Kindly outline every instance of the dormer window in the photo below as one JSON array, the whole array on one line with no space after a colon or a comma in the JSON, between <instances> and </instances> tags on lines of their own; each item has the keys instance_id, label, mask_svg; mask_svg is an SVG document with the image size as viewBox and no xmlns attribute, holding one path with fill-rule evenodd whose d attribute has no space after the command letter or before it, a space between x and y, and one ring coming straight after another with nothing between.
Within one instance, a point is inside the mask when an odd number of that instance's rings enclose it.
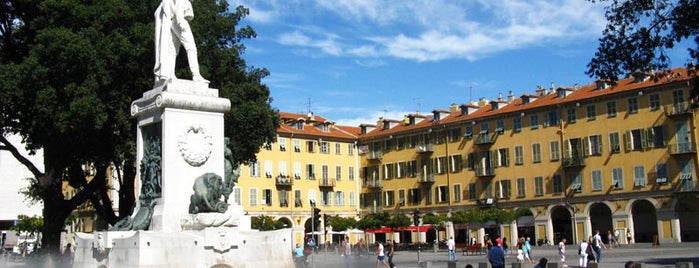
<instances>
[{"instance_id":1,"label":"dormer window","mask_svg":"<svg viewBox=\"0 0 699 268\"><path fill-rule=\"evenodd\" d=\"M597 90L601 90L605 89L609 87L609 83L605 80L601 79L599 79L595 81Z\"/></svg>"},{"instance_id":2,"label":"dormer window","mask_svg":"<svg viewBox=\"0 0 699 268\"><path fill-rule=\"evenodd\" d=\"M409 125L415 125L416 121L414 116L410 116L408 117L409 119Z\"/></svg>"},{"instance_id":3,"label":"dormer window","mask_svg":"<svg viewBox=\"0 0 699 268\"><path fill-rule=\"evenodd\" d=\"M318 125L317 124L317 128L324 132L330 132L330 128L328 123L323 123Z\"/></svg>"},{"instance_id":4,"label":"dormer window","mask_svg":"<svg viewBox=\"0 0 699 268\"><path fill-rule=\"evenodd\" d=\"M294 127L298 130L303 130L304 122L302 121L297 121L294 125Z\"/></svg>"}]
</instances>

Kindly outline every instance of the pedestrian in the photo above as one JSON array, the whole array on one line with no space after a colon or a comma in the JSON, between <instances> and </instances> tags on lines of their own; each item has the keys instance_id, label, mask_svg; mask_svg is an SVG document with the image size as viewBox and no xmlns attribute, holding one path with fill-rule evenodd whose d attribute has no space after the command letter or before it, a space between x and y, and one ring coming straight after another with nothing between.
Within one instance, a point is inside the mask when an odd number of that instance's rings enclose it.
<instances>
[{"instance_id":1,"label":"pedestrian","mask_svg":"<svg viewBox=\"0 0 699 268\"><path fill-rule=\"evenodd\" d=\"M388 241L388 263L390 268L396 267L395 266L395 264L393 262L393 258L395 249L395 245L392 241Z\"/></svg>"},{"instance_id":2,"label":"pedestrian","mask_svg":"<svg viewBox=\"0 0 699 268\"><path fill-rule=\"evenodd\" d=\"M520 238L517 243L516 245L517 255L516 257L518 261L520 264L524 263L524 254L523 250L524 240L523 238Z\"/></svg>"},{"instance_id":3,"label":"pedestrian","mask_svg":"<svg viewBox=\"0 0 699 268\"><path fill-rule=\"evenodd\" d=\"M631 231L629 230L628 229L626 233L627 241L628 246L631 246L633 241L633 237Z\"/></svg>"},{"instance_id":4,"label":"pedestrian","mask_svg":"<svg viewBox=\"0 0 699 268\"><path fill-rule=\"evenodd\" d=\"M487 256L488 260L492 267L493 268L504 268L505 266L505 255L503 250L501 246L499 245L495 245L491 247L491 248L488 252Z\"/></svg>"},{"instance_id":5,"label":"pedestrian","mask_svg":"<svg viewBox=\"0 0 699 268\"><path fill-rule=\"evenodd\" d=\"M617 230L619 229L615 230L613 234L614 238L615 245L618 247L620 246L619 238L620 234L619 230Z\"/></svg>"},{"instance_id":6,"label":"pedestrian","mask_svg":"<svg viewBox=\"0 0 699 268\"><path fill-rule=\"evenodd\" d=\"M542 258L540 259L538 264L533 267L535 268L546 268L547 266L548 261L547 258Z\"/></svg>"},{"instance_id":7,"label":"pedestrian","mask_svg":"<svg viewBox=\"0 0 699 268\"><path fill-rule=\"evenodd\" d=\"M455 251L455 242L453 238L454 237L450 237L447 242L448 254L448 261L453 262L451 261L455 262L457 261Z\"/></svg>"},{"instance_id":8,"label":"pedestrian","mask_svg":"<svg viewBox=\"0 0 699 268\"><path fill-rule=\"evenodd\" d=\"M564 236L559 243L558 246L558 251L560 258L562 266L563 267L567 267L565 260L565 252L566 248L565 244L567 240Z\"/></svg>"},{"instance_id":9,"label":"pedestrian","mask_svg":"<svg viewBox=\"0 0 699 268\"><path fill-rule=\"evenodd\" d=\"M68 243L65 247L65 248L59 260L60 266L61 267L73 267L73 259L72 244Z\"/></svg>"},{"instance_id":10,"label":"pedestrian","mask_svg":"<svg viewBox=\"0 0 699 268\"><path fill-rule=\"evenodd\" d=\"M653 235L653 238L652 247L660 247L660 245L659 238L657 234Z\"/></svg>"},{"instance_id":11,"label":"pedestrian","mask_svg":"<svg viewBox=\"0 0 699 268\"><path fill-rule=\"evenodd\" d=\"M614 241L614 237L611 231L612 230L608 230L607 236L608 248L611 249L613 248Z\"/></svg>"},{"instance_id":12,"label":"pedestrian","mask_svg":"<svg viewBox=\"0 0 699 268\"><path fill-rule=\"evenodd\" d=\"M527 261L528 259L531 264L535 263L534 259L533 261L532 247L530 241L530 237L527 237L524 243L523 248L524 256Z\"/></svg>"},{"instance_id":13,"label":"pedestrian","mask_svg":"<svg viewBox=\"0 0 699 268\"><path fill-rule=\"evenodd\" d=\"M579 258L579 266L583 267L587 267L588 259L589 244L587 240L583 239L580 244L579 247L578 253L580 257Z\"/></svg>"},{"instance_id":14,"label":"pedestrian","mask_svg":"<svg viewBox=\"0 0 699 268\"><path fill-rule=\"evenodd\" d=\"M599 230L596 230L593 239L593 243L595 247L596 253L595 258L596 256L596 262L598 263L601 261L602 257L602 249L606 249L606 247L602 240L600 235Z\"/></svg>"},{"instance_id":15,"label":"pedestrian","mask_svg":"<svg viewBox=\"0 0 699 268\"><path fill-rule=\"evenodd\" d=\"M506 256L508 253L508 251L509 247L507 241L507 237L506 237L504 238L503 238L502 242L503 250Z\"/></svg>"},{"instance_id":16,"label":"pedestrian","mask_svg":"<svg viewBox=\"0 0 699 268\"><path fill-rule=\"evenodd\" d=\"M383 244L377 241L375 242L376 248L375 255L376 253L377 257L376 268L377 268L381 265L382 265L387 268L390 268L385 258L385 255L384 248Z\"/></svg>"},{"instance_id":17,"label":"pedestrian","mask_svg":"<svg viewBox=\"0 0 699 268\"><path fill-rule=\"evenodd\" d=\"M587 249L588 258L587 256L588 263L593 262L593 263L597 263L597 250L594 242L594 236L590 236L588 239L588 251Z\"/></svg>"},{"instance_id":18,"label":"pedestrian","mask_svg":"<svg viewBox=\"0 0 699 268\"><path fill-rule=\"evenodd\" d=\"M346 235L343 243L344 247L344 252L343 250L344 256L345 268L350 268L351 266L351 256L352 252L351 249L352 247L350 242L349 241L349 237L347 236Z\"/></svg>"}]
</instances>

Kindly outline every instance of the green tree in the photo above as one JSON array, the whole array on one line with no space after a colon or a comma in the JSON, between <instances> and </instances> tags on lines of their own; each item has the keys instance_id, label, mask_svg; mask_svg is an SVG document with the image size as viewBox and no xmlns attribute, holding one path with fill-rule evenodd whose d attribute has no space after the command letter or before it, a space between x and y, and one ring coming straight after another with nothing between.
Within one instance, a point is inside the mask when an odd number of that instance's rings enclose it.
<instances>
[{"instance_id":1,"label":"green tree","mask_svg":"<svg viewBox=\"0 0 699 268\"><path fill-rule=\"evenodd\" d=\"M432 224L433 227L437 235L436 239L440 242L439 231L440 229L444 228L445 224L451 219L445 214L426 214L423 218L423 223L428 224Z\"/></svg>"},{"instance_id":2,"label":"green tree","mask_svg":"<svg viewBox=\"0 0 699 268\"><path fill-rule=\"evenodd\" d=\"M273 217L264 215L259 215L261 216L252 217L251 222L251 227L252 229L256 229L262 231L267 231L281 229L285 227L285 224L282 222L274 219Z\"/></svg>"},{"instance_id":3,"label":"green tree","mask_svg":"<svg viewBox=\"0 0 699 268\"><path fill-rule=\"evenodd\" d=\"M608 22L602 36L599 40L599 47L593 59L589 62L586 74L606 79L614 80L628 72L648 70L664 70L669 68L671 63L666 50L671 49L679 42L693 39L695 45L688 48L689 58L695 60L699 59L699 3L695 0L642 0L638 1L624 0L589 0L593 2L607 3L605 16Z\"/></svg>"},{"instance_id":4,"label":"green tree","mask_svg":"<svg viewBox=\"0 0 699 268\"><path fill-rule=\"evenodd\" d=\"M357 226L357 220L351 217L341 217L336 215L334 216L330 216L329 219L329 225L332 226L332 230L340 232L348 230Z\"/></svg>"},{"instance_id":5,"label":"green tree","mask_svg":"<svg viewBox=\"0 0 699 268\"><path fill-rule=\"evenodd\" d=\"M18 221L11 229L16 232L18 236L21 234L25 234L25 238L24 241L17 241L23 244L27 242L28 238L32 237L36 237L37 233L38 235L43 225L43 218L38 216L17 215ZM23 249L22 254L23 256L25 252Z\"/></svg>"},{"instance_id":6,"label":"green tree","mask_svg":"<svg viewBox=\"0 0 699 268\"><path fill-rule=\"evenodd\" d=\"M153 35L153 13L160 0L137 1L107 0L97 2L72 0L6 0L2 6L0 50L0 139L0 150L7 150L33 173L33 177L28 192L43 202L42 250L54 255L60 252L59 243L64 221L78 205L90 200L101 218L112 224L119 220L111 209L112 203L108 195L107 170L110 165L122 171L119 215L126 216L133 210L135 169L135 121L129 114L130 102L152 87L154 54ZM248 66L241 56L245 48L241 41L257 36L250 27L238 27L238 22L249 13L243 6L230 11L226 0L202 0L193 2L196 17L191 24L199 50L200 71L210 82L211 88L220 88L220 95L231 100L233 109L225 115L225 134L233 139L231 147L236 163L255 161L255 155L264 142L273 142L279 121L278 112L272 108L268 89L260 80L269 74L267 70ZM43 170L37 167L21 154L17 145L10 144L5 136L16 133L22 137L24 147L32 152L43 150ZM176 74L181 78L190 77L184 53L179 53ZM64 196L62 190L64 180L78 190L71 198ZM86 176L81 164L93 163L96 171L94 178Z\"/></svg>"}]
</instances>

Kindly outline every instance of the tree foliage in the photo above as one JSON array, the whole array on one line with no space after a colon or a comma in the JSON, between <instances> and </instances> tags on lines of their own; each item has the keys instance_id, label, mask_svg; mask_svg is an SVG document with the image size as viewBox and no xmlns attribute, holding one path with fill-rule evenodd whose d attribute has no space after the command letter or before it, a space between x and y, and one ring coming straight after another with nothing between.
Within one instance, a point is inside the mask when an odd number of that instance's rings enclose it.
<instances>
[{"instance_id":1,"label":"tree foliage","mask_svg":"<svg viewBox=\"0 0 699 268\"><path fill-rule=\"evenodd\" d=\"M329 225L332 226L332 230L334 231L338 231L339 232L348 230L357 226L357 220L351 217L341 217L336 215L334 216L330 216L329 219Z\"/></svg>"},{"instance_id":2,"label":"tree foliage","mask_svg":"<svg viewBox=\"0 0 699 268\"><path fill-rule=\"evenodd\" d=\"M390 221L390 216L386 211L381 213L374 213L368 214L362 217L357 223L357 228L362 230L371 229L376 229L380 228Z\"/></svg>"},{"instance_id":3,"label":"tree foliage","mask_svg":"<svg viewBox=\"0 0 699 268\"><path fill-rule=\"evenodd\" d=\"M0 129L0 150L7 150L34 174L28 192L37 195L44 203L43 249L57 255L64 221L78 205L90 200L101 219L114 224L118 219L112 208L106 174L110 167L116 169L121 176L119 213L122 217L130 215L134 205L135 151L136 122L130 115L130 103L153 87L154 37L153 13L160 0L133 1L115 0L91 1L67 0L8 0L3 2L0 20ZM231 137L233 155L237 164L255 161L255 155L263 143L274 141L279 119L277 111L272 108L269 90L260 80L269 74L267 70L248 66L241 56L245 48L241 41L257 36L251 27L238 27L238 22L249 13L243 6L230 10L226 0L202 0L193 2L196 18L190 23L197 42L202 75L211 81L210 87L220 89L220 96L231 100L233 110L225 115L225 135ZM20 149L4 138L12 134L21 135L24 147L32 152L41 149L44 155L42 170L20 154ZM191 78L184 53L179 53L176 74L181 78ZM71 197L64 196L62 190L64 180L78 191ZM88 177L81 166L86 163L94 163L95 177Z\"/></svg>"},{"instance_id":4,"label":"tree foliage","mask_svg":"<svg viewBox=\"0 0 699 268\"><path fill-rule=\"evenodd\" d=\"M385 225L393 230L398 230L411 225L412 223L412 219L406 215L402 213L398 213L391 216L390 219Z\"/></svg>"},{"instance_id":5,"label":"tree foliage","mask_svg":"<svg viewBox=\"0 0 699 268\"><path fill-rule=\"evenodd\" d=\"M605 15L608 22L602 36L599 40L599 47L593 59L589 62L586 74L600 78L614 80L628 72L651 70L666 70L672 64L666 50L674 48L677 43L687 40L695 43L688 48L689 59L695 60L699 59L699 4L696 0L589 0L593 2L607 3Z\"/></svg>"},{"instance_id":6,"label":"tree foliage","mask_svg":"<svg viewBox=\"0 0 699 268\"><path fill-rule=\"evenodd\" d=\"M17 215L18 221L11 229L19 234L20 233L26 233L31 236L35 235L41 232L41 229L43 225L43 218L38 216Z\"/></svg>"},{"instance_id":7,"label":"tree foliage","mask_svg":"<svg viewBox=\"0 0 699 268\"><path fill-rule=\"evenodd\" d=\"M274 219L273 217L264 215L259 215L261 216L252 217L251 222L251 227L252 229L256 229L262 231L267 231L281 229L285 227L285 224L282 222Z\"/></svg>"}]
</instances>

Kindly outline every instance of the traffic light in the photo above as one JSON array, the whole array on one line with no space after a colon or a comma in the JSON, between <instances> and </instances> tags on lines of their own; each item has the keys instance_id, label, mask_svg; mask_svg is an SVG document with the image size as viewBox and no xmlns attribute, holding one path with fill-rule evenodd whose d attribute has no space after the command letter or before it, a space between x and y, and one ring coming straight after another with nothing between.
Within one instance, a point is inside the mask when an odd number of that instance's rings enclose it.
<instances>
[{"instance_id":1,"label":"traffic light","mask_svg":"<svg viewBox=\"0 0 699 268\"><path fill-rule=\"evenodd\" d=\"M413 213L413 222L415 226L418 226L420 221L420 213L419 209L415 209Z\"/></svg>"},{"instance_id":2,"label":"traffic light","mask_svg":"<svg viewBox=\"0 0 699 268\"><path fill-rule=\"evenodd\" d=\"M312 231L316 231L320 229L320 215L321 209L317 208L313 208L313 214L312 219L313 217L314 230Z\"/></svg>"},{"instance_id":3,"label":"traffic light","mask_svg":"<svg viewBox=\"0 0 699 268\"><path fill-rule=\"evenodd\" d=\"M329 216L327 214L323 214L323 222L325 229L324 227L325 231L325 233L326 235L328 231L327 228L329 225Z\"/></svg>"}]
</instances>

